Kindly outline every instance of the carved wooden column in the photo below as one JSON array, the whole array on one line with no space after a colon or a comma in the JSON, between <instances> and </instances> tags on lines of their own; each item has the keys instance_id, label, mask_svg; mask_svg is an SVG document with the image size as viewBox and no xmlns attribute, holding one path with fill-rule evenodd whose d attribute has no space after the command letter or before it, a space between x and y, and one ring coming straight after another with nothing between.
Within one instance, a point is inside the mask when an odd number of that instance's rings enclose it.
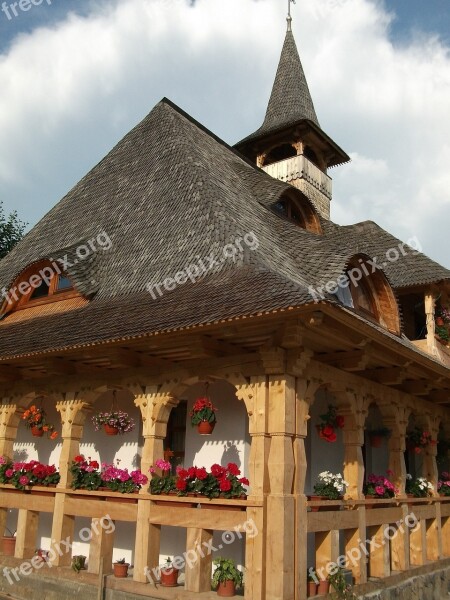
<instances>
[{"instance_id":1,"label":"carved wooden column","mask_svg":"<svg viewBox=\"0 0 450 600\"><path fill-rule=\"evenodd\" d=\"M268 462L270 486L270 493L267 500L266 596L267 600L293 600L295 596L295 583L293 575L295 567L295 501L292 493L295 469L293 443L296 430L295 391L295 378L289 375L269 376L269 408L268 429L271 439Z\"/></svg>"},{"instance_id":2,"label":"carved wooden column","mask_svg":"<svg viewBox=\"0 0 450 600\"><path fill-rule=\"evenodd\" d=\"M295 530L296 534L295 547L295 598L301 600L306 599L307 579L307 509L305 491L305 484L307 472L307 460L305 446L305 440L307 435L310 407L314 400L315 394L322 382L316 380L310 380L298 378L296 382L296 429L293 448L294 454L295 472L293 490L296 508L295 513Z\"/></svg>"},{"instance_id":3,"label":"carved wooden column","mask_svg":"<svg viewBox=\"0 0 450 600\"><path fill-rule=\"evenodd\" d=\"M90 404L76 392L69 392L64 395L64 400L56 403L56 409L61 414L62 430L62 447L59 464L59 469L61 478L58 487L65 488L70 487L71 479L70 466L74 458L79 452L79 447L83 432L83 426ZM58 553L58 549L62 540L70 539L72 543L74 536L74 529L75 517L65 514L64 510L66 494L58 492L55 496L55 500L52 529L52 537L51 548L54 550L52 564L56 566L67 566L71 564L71 552Z\"/></svg>"},{"instance_id":4,"label":"carved wooden column","mask_svg":"<svg viewBox=\"0 0 450 600\"><path fill-rule=\"evenodd\" d=\"M61 478L58 487L66 488L70 486L72 480L72 476L70 472L70 467L75 456L79 455L80 449L80 442L82 438L84 424L87 414L91 409L91 404L83 398L79 397L79 393L66 393L65 400L57 403L56 408L61 415L62 429L62 447L59 464L59 470Z\"/></svg>"},{"instance_id":5,"label":"carved wooden column","mask_svg":"<svg viewBox=\"0 0 450 600\"><path fill-rule=\"evenodd\" d=\"M171 410L179 403L172 397L170 389L176 384L175 383L164 386L147 386L144 391L135 398L135 405L140 409L142 417L144 443L141 462L141 470L145 475L149 475L149 469L157 459L164 457L163 443L167 432L167 425ZM151 572L159 566L161 526L149 523L152 505L149 501L139 501L136 534L135 551L134 580L143 583L148 581L146 573ZM142 488L140 494L147 493L147 489Z\"/></svg>"},{"instance_id":6,"label":"carved wooden column","mask_svg":"<svg viewBox=\"0 0 450 600\"><path fill-rule=\"evenodd\" d=\"M339 403L338 410L340 415L344 417L343 437L344 441L344 461L343 476L348 483L345 498L350 499L362 499L364 479L365 474L362 448L364 444L364 428L368 412L369 399L362 395L362 392L356 392L350 389L334 392ZM345 548L347 556L353 556L361 541L366 539L366 523L364 507L358 507L358 527L353 529L346 529L344 532ZM357 583L365 583L367 579L367 558L361 551L356 559L349 566Z\"/></svg>"},{"instance_id":7,"label":"carved wooden column","mask_svg":"<svg viewBox=\"0 0 450 600\"><path fill-rule=\"evenodd\" d=\"M12 459L13 455L13 445L16 439L21 416L25 409L16 401L12 398L2 398L3 402L0 406L0 456L4 455Z\"/></svg>"}]
</instances>

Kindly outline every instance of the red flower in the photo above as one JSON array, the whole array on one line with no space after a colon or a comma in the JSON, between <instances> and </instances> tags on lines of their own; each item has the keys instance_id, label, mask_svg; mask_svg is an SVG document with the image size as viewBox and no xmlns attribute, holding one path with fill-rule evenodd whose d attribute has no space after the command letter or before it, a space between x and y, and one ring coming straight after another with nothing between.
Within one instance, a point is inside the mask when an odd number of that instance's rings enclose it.
<instances>
[{"instance_id":1,"label":"red flower","mask_svg":"<svg viewBox=\"0 0 450 600\"><path fill-rule=\"evenodd\" d=\"M230 490L231 488L231 482L227 479L221 479L219 483L220 490L223 492L226 492Z\"/></svg>"},{"instance_id":2,"label":"red flower","mask_svg":"<svg viewBox=\"0 0 450 600\"><path fill-rule=\"evenodd\" d=\"M196 476L199 480L203 480L207 478L207 472L205 468L197 468L196 471Z\"/></svg>"},{"instance_id":3,"label":"red flower","mask_svg":"<svg viewBox=\"0 0 450 600\"><path fill-rule=\"evenodd\" d=\"M186 490L187 484L187 482L183 479L177 479L176 484L176 488L181 491L182 491Z\"/></svg>"},{"instance_id":4,"label":"red flower","mask_svg":"<svg viewBox=\"0 0 450 600\"><path fill-rule=\"evenodd\" d=\"M96 461L91 461L89 466L93 467L94 469L98 469L99 467L99 463Z\"/></svg>"},{"instance_id":5,"label":"red flower","mask_svg":"<svg viewBox=\"0 0 450 600\"><path fill-rule=\"evenodd\" d=\"M228 463L227 468L230 474L237 476L240 475L241 472L240 471L235 463Z\"/></svg>"},{"instance_id":6,"label":"red flower","mask_svg":"<svg viewBox=\"0 0 450 600\"><path fill-rule=\"evenodd\" d=\"M246 486L249 486L249 480L247 478L243 477L239 479L239 483L240 483Z\"/></svg>"},{"instance_id":7,"label":"red flower","mask_svg":"<svg viewBox=\"0 0 450 600\"><path fill-rule=\"evenodd\" d=\"M190 467L187 472L189 478L194 479L196 476L196 468L194 467Z\"/></svg>"},{"instance_id":8,"label":"red flower","mask_svg":"<svg viewBox=\"0 0 450 600\"><path fill-rule=\"evenodd\" d=\"M343 416L337 416L336 419L336 426L341 429L344 427L345 420Z\"/></svg>"},{"instance_id":9,"label":"red flower","mask_svg":"<svg viewBox=\"0 0 450 600\"><path fill-rule=\"evenodd\" d=\"M83 455L77 455L76 457L75 455L74 462L81 463L85 461L83 460L85 460Z\"/></svg>"},{"instance_id":10,"label":"red flower","mask_svg":"<svg viewBox=\"0 0 450 600\"><path fill-rule=\"evenodd\" d=\"M221 466L217 464L213 464L211 468L211 472L214 477L218 478L223 476L225 472L225 469Z\"/></svg>"},{"instance_id":11,"label":"red flower","mask_svg":"<svg viewBox=\"0 0 450 600\"><path fill-rule=\"evenodd\" d=\"M188 472L187 470L180 467L177 468L177 473L180 478L184 479L188 477Z\"/></svg>"},{"instance_id":12,"label":"red flower","mask_svg":"<svg viewBox=\"0 0 450 600\"><path fill-rule=\"evenodd\" d=\"M416 447L415 446L414 451L416 454L420 454L421 453L421 449L420 447Z\"/></svg>"}]
</instances>

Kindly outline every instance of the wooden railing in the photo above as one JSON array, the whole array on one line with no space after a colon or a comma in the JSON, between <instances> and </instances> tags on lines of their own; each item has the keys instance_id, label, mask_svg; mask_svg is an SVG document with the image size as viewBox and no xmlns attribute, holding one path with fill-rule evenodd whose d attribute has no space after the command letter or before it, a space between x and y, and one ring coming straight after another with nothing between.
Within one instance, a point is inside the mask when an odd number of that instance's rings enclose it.
<instances>
[{"instance_id":1,"label":"wooden railing","mask_svg":"<svg viewBox=\"0 0 450 600\"><path fill-rule=\"evenodd\" d=\"M74 517L87 517L91 519L91 534L88 565L88 571L95 574L111 572L115 533L94 525L107 516L113 521L136 523L133 581L153 583L152 572L159 567L161 527L165 525L186 528L186 547L179 549L181 555L191 556L199 546L205 551L198 554L195 562L186 562L185 575L185 590L193 592L210 591L212 563L212 556L208 549L215 531L228 532L245 540L245 555L246 577L245 595L247 599L260 600L264 599L261 572L263 561L263 500L252 498L245 500L213 500L197 497L156 496L144 493L134 494L124 494L107 491L89 491L34 486L31 491L24 492L7 485L0 485L0 527L5 527L7 509L18 509L15 558L31 558L39 545L37 537L40 512L53 514L53 523L51 537L57 543L68 538L73 541L75 533L74 526ZM72 557L70 552L51 560L57 566L68 566ZM249 523L256 535L244 536Z\"/></svg>"},{"instance_id":2,"label":"wooden railing","mask_svg":"<svg viewBox=\"0 0 450 600\"><path fill-rule=\"evenodd\" d=\"M294 157L270 164L261 168L274 178L288 183L296 179L304 179L324 194L327 198L332 199L332 179L325 173L303 155L299 155Z\"/></svg>"},{"instance_id":3,"label":"wooden railing","mask_svg":"<svg viewBox=\"0 0 450 600\"><path fill-rule=\"evenodd\" d=\"M319 512L307 512L307 531L314 534L315 567L326 575L331 563L336 563L341 555L347 558L347 567L352 571L355 583L366 583L369 577L384 578L390 576L393 572L405 571L414 566L424 565L427 561L436 561L450 556L450 498L442 497L433 497L428 499L396 498L384 500L315 501L306 503L310 509L319 507Z\"/></svg>"}]
</instances>

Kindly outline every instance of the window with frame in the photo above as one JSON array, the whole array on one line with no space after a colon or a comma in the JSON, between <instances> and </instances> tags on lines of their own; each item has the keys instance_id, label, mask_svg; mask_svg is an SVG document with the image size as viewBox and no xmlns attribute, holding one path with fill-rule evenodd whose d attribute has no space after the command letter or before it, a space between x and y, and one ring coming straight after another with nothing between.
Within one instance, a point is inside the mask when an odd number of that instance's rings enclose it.
<instances>
[{"instance_id":1,"label":"window with frame","mask_svg":"<svg viewBox=\"0 0 450 600\"><path fill-rule=\"evenodd\" d=\"M315 211L310 204L301 194L295 195L290 192L280 197L278 201L272 205L273 210L280 216L285 218L303 229L314 233L321 234L322 232L320 221Z\"/></svg>"},{"instance_id":2,"label":"window with frame","mask_svg":"<svg viewBox=\"0 0 450 600\"><path fill-rule=\"evenodd\" d=\"M57 264L47 261L43 261L35 264L23 271L8 291L3 305L1 313L6 314L15 311L25 309L30 307L81 296L75 289L69 276L58 268Z\"/></svg>"}]
</instances>

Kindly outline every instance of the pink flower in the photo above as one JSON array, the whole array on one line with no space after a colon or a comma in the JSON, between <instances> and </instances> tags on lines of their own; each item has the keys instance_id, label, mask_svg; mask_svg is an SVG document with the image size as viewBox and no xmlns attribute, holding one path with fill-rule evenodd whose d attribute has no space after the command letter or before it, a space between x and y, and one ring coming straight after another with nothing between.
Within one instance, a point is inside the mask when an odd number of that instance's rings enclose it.
<instances>
[{"instance_id":1,"label":"pink flower","mask_svg":"<svg viewBox=\"0 0 450 600\"><path fill-rule=\"evenodd\" d=\"M380 496L384 495L385 491L385 489L381 486L376 486L375 489L376 494Z\"/></svg>"},{"instance_id":2,"label":"pink flower","mask_svg":"<svg viewBox=\"0 0 450 600\"><path fill-rule=\"evenodd\" d=\"M7 462L5 457L4 456L0 456L0 464L6 464L6 462Z\"/></svg>"},{"instance_id":3,"label":"pink flower","mask_svg":"<svg viewBox=\"0 0 450 600\"><path fill-rule=\"evenodd\" d=\"M14 473L13 469L9 469L5 471L5 474L7 478L11 478L14 474Z\"/></svg>"},{"instance_id":4,"label":"pink flower","mask_svg":"<svg viewBox=\"0 0 450 600\"><path fill-rule=\"evenodd\" d=\"M24 486L28 484L29 483L29 479L28 477L24 475L19 478L19 483Z\"/></svg>"}]
</instances>

